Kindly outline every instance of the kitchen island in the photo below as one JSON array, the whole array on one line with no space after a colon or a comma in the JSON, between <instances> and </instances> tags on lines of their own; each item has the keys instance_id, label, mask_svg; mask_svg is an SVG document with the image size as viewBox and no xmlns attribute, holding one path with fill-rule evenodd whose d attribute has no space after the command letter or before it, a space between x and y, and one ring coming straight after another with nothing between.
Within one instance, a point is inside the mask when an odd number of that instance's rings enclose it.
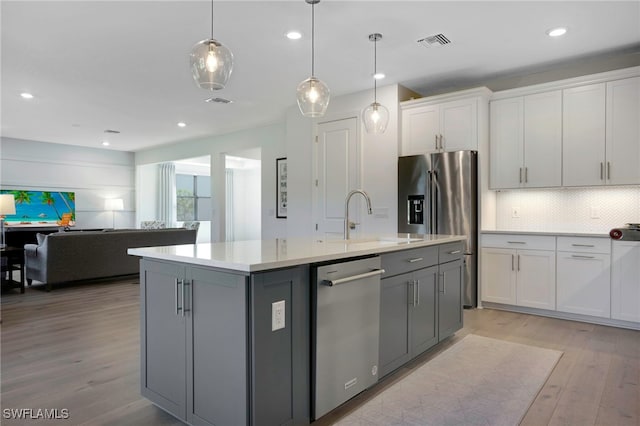
<instances>
[{"instance_id":1,"label":"kitchen island","mask_svg":"<svg viewBox=\"0 0 640 426\"><path fill-rule=\"evenodd\" d=\"M465 236L400 234L348 240L282 239L139 248L128 249L129 254L141 257L141 393L156 405L189 424L198 425L252 425L309 424L318 416L315 410L316 285L315 272L320 266L361 259L380 257L381 270L379 309L379 370L377 364L370 374L382 377L462 327L462 242Z\"/></svg>"}]
</instances>

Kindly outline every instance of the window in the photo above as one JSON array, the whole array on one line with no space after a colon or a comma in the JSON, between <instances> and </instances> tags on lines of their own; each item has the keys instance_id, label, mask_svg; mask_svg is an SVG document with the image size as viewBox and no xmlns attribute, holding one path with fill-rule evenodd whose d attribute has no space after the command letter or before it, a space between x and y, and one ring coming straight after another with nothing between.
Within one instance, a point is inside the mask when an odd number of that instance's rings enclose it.
<instances>
[{"instance_id":1,"label":"window","mask_svg":"<svg viewBox=\"0 0 640 426\"><path fill-rule=\"evenodd\" d=\"M194 220L207 221L211 221L211 189L210 176L200 176L196 175L176 174L176 181L177 207L177 221L190 221Z\"/></svg>"}]
</instances>

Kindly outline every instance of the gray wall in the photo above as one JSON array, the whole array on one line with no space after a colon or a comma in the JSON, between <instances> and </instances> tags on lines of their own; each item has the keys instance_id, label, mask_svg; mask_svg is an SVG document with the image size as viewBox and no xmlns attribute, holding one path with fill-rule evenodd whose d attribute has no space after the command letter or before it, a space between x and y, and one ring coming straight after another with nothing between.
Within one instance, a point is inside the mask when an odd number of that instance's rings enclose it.
<instances>
[{"instance_id":1,"label":"gray wall","mask_svg":"<svg viewBox=\"0 0 640 426\"><path fill-rule=\"evenodd\" d=\"M7 138L0 138L0 188L5 189L59 191L76 192L76 228L100 228L111 227L113 222L112 212L104 210L104 200L108 198L122 198L124 202L124 211L115 212L115 223L118 228L134 227L135 173L133 153L40 142Z\"/></svg>"}]
</instances>

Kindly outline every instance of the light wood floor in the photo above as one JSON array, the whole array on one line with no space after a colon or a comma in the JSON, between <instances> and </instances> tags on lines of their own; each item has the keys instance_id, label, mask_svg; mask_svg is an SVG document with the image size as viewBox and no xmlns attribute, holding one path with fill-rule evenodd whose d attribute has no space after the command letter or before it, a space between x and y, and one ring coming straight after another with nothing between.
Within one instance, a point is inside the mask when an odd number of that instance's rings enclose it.
<instances>
[{"instance_id":1,"label":"light wood floor","mask_svg":"<svg viewBox=\"0 0 640 426\"><path fill-rule=\"evenodd\" d=\"M15 290L1 295L1 408L68 409L70 420L32 421L0 419L3 425L182 425L139 395L139 286L136 278L58 287L50 293L31 287L22 295ZM314 424L318 426L328 425L342 415L399 379L469 333L564 351L564 355L527 413L522 424L527 426L550 425L640 425L640 332L568 321L490 310L465 310L465 328L433 351L427 352L407 366Z\"/></svg>"}]
</instances>

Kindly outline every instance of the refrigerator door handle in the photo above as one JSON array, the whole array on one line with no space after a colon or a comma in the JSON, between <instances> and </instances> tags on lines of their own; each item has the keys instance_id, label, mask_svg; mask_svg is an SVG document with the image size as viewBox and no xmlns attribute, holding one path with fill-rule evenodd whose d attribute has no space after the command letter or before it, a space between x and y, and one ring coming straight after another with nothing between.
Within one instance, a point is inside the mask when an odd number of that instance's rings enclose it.
<instances>
[{"instance_id":1,"label":"refrigerator door handle","mask_svg":"<svg viewBox=\"0 0 640 426\"><path fill-rule=\"evenodd\" d=\"M437 225L439 220L438 215L438 187L437 172L434 171L430 174L432 175L431 182L431 205L432 209L431 216L431 234L434 234L438 233Z\"/></svg>"}]
</instances>

